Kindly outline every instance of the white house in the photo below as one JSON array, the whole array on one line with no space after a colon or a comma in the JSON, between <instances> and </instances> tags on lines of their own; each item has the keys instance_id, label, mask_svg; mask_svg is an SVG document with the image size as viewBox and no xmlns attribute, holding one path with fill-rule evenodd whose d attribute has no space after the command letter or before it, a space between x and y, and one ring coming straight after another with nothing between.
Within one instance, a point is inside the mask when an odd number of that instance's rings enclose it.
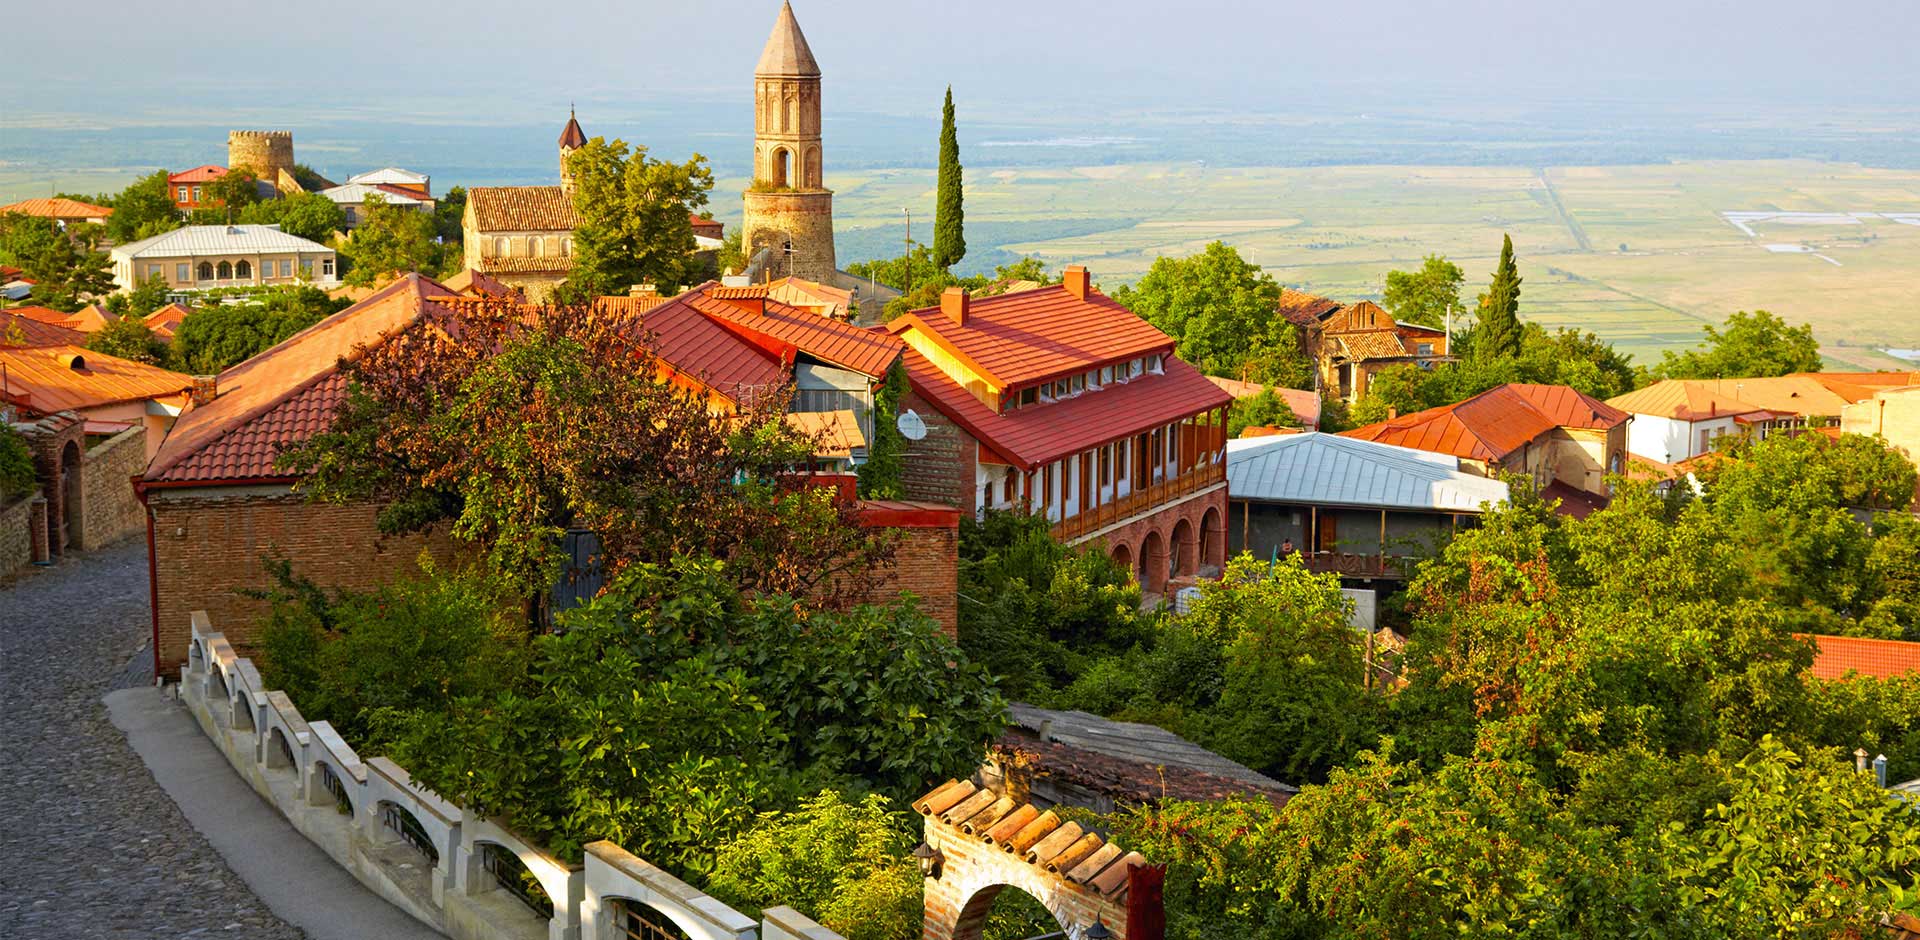
<instances>
[{"instance_id":1,"label":"white house","mask_svg":"<svg viewBox=\"0 0 1920 940\"><path fill-rule=\"evenodd\" d=\"M256 285L285 285L308 283L324 288L338 285L338 260L333 248L281 231L277 225L190 225L109 250L116 285L123 290L131 290L140 282L159 276L175 291Z\"/></svg>"},{"instance_id":2,"label":"white house","mask_svg":"<svg viewBox=\"0 0 1920 940\"><path fill-rule=\"evenodd\" d=\"M1712 451L1714 439L1737 432L1763 438L1776 430L1791 431L1836 426L1846 405L1870 397L1874 390L1889 383L1883 373L1803 373L1777 377L1694 380L1668 379L1609 400L1608 404L1635 415L1628 429L1628 451L1635 456L1665 464L1677 463Z\"/></svg>"},{"instance_id":3,"label":"white house","mask_svg":"<svg viewBox=\"0 0 1920 940\"><path fill-rule=\"evenodd\" d=\"M319 191L321 195L340 205L345 213L346 228L350 230L356 227L364 220L366 203L371 199L377 199L391 205L403 206L420 211L431 212L434 207L434 199L395 185L353 182Z\"/></svg>"}]
</instances>

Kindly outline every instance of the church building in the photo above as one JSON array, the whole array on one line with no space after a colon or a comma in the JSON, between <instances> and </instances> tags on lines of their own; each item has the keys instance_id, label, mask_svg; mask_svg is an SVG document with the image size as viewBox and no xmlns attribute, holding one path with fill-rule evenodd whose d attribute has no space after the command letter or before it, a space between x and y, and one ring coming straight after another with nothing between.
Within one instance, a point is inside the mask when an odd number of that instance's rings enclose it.
<instances>
[{"instance_id":1,"label":"church building","mask_svg":"<svg viewBox=\"0 0 1920 940\"><path fill-rule=\"evenodd\" d=\"M770 278L789 275L834 286L839 280L833 241L832 195L823 182L821 72L788 2L784 3L755 70L755 146L753 179L744 194L743 242L754 267Z\"/></svg>"}]
</instances>

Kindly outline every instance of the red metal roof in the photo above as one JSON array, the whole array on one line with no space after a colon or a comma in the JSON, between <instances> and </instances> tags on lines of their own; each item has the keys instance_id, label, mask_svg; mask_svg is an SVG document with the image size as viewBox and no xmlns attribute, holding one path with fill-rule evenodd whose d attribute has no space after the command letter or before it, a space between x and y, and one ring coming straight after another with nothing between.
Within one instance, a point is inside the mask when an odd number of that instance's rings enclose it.
<instances>
[{"instance_id":1,"label":"red metal roof","mask_svg":"<svg viewBox=\"0 0 1920 940\"><path fill-rule=\"evenodd\" d=\"M170 339L191 311L179 303L169 303L148 314L144 319L145 324L157 336Z\"/></svg>"},{"instance_id":2,"label":"red metal roof","mask_svg":"<svg viewBox=\"0 0 1920 940\"><path fill-rule=\"evenodd\" d=\"M913 389L1002 458L1023 469L1031 469L1057 459L1139 433L1230 403L1233 398L1183 361L1168 358L1163 375L1146 375L1123 384L1117 383L1061 401L1021 408L1004 415L994 412L913 349L907 349L905 360Z\"/></svg>"},{"instance_id":3,"label":"red metal roof","mask_svg":"<svg viewBox=\"0 0 1920 940\"><path fill-rule=\"evenodd\" d=\"M104 219L112 214L112 209L61 197L27 199L0 207L0 213L19 213L35 216L58 219L80 218L85 219Z\"/></svg>"},{"instance_id":4,"label":"red metal roof","mask_svg":"<svg viewBox=\"0 0 1920 940\"><path fill-rule=\"evenodd\" d=\"M147 481L234 481L285 476L271 466L282 444L305 439L327 428L344 393L346 379L338 377L339 360L356 354L357 347L375 344L417 321L432 298L453 296L443 286L417 274L407 274L363 300L219 375L215 400L185 409L146 469Z\"/></svg>"},{"instance_id":5,"label":"red metal roof","mask_svg":"<svg viewBox=\"0 0 1920 940\"><path fill-rule=\"evenodd\" d=\"M91 408L116 403L174 397L193 385L191 376L69 345L30 347L0 347L0 371L4 371L5 395L34 411L44 413Z\"/></svg>"},{"instance_id":6,"label":"red metal roof","mask_svg":"<svg viewBox=\"0 0 1920 940\"><path fill-rule=\"evenodd\" d=\"M1609 429L1629 419L1627 413L1567 387L1516 383L1499 386L1459 403L1421 411L1342 433L1351 437L1485 461L1497 461L1554 428Z\"/></svg>"},{"instance_id":7,"label":"red metal roof","mask_svg":"<svg viewBox=\"0 0 1920 940\"><path fill-rule=\"evenodd\" d=\"M204 165L169 175L169 183L203 183L221 178L226 174L227 168L216 165Z\"/></svg>"},{"instance_id":8,"label":"red metal roof","mask_svg":"<svg viewBox=\"0 0 1920 940\"><path fill-rule=\"evenodd\" d=\"M0 346L31 346L84 345L86 335L63 324L68 314L37 307L22 307L0 312ZM27 311L43 311L54 316L46 319L32 315Z\"/></svg>"},{"instance_id":9,"label":"red metal roof","mask_svg":"<svg viewBox=\"0 0 1920 940\"><path fill-rule=\"evenodd\" d=\"M1814 676L1825 679L1843 678L1850 674L1878 678L1886 678L1920 672L1920 643L1906 641L1821 635L1813 635L1817 653L1809 671Z\"/></svg>"},{"instance_id":10,"label":"red metal roof","mask_svg":"<svg viewBox=\"0 0 1920 940\"><path fill-rule=\"evenodd\" d=\"M914 328L937 338L938 343L976 366L1003 389L1049 380L1155 352L1171 355L1175 340L1111 299L1091 289L1083 301L1062 284L1035 290L970 299L965 327L956 323L938 307L914 311L889 323L887 329L895 335Z\"/></svg>"},{"instance_id":11,"label":"red metal roof","mask_svg":"<svg viewBox=\"0 0 1920 940\"><path fill-rule=\"evenodd\" d=\"M769 337L744 338L739 330L695 306L689 294L681 294L643 313L641 323L657 356L677 372L702 383L740 404L757 395L789 381L796 347ZM611 298L617 303L630 298Z\"/></svg>"},{"instance_id":12,"label":"red metal roof","mask_svg":"<svg viewBox=\"0 0 1920 940\"><path fill-rule=\"evenodd\" d=\"M904 342L887 332L864 329L766 298L764 286L753 288L724 288L709 282L679 295L690 306L716 318L796 347L799 351L827 363L880 379L905 348ZM740 291L759 290L758 297Z\"/></svg>"}]
</instances>

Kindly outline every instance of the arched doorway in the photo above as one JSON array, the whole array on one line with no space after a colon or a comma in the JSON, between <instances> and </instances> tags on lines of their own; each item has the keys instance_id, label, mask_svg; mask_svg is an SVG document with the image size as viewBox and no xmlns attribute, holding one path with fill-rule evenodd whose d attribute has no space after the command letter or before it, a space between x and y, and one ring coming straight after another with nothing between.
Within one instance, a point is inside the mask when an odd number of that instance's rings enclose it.
<instances>
[{"instance_id":1,"label":"arched doorway","mask_svg":"<svg viewBox=\"0 0 1920 940\"><path fill-rule=\"evenodd\" d=\"M776 148L773 154L771 169L772 178L769 182L775 187L785 188L789 186L792 179L792 152L785 148Z\"/></svg>"},{"instance_id":2,"label":"arched doorway","mask_svg":"<svg viewBox=\"0 0 1920 940\"><path fill-rule=\"evenodd\" d=\"M1171 555L1170 572L1173 577L1187 577L1196 574L1198 565L1198 546L1191 522L1186 519L1179 519L1172 530L1170 547Z\"/></svg>"},{"instance_id":3,"label":"arched doorway","mask_svg":"<svg viewBox=\"0 0 1920 940\"><path fill-rule=\"evenodd\" d=\"M69 440L62 450L61 467L62 505L60 522L63 538L56 538L54 543L66 548L83 548L83 499L81 455L78 443Z\"/></svg>"},{"instance_id":4,"label":"arched doorway","mask_svg":"<svg viewBox=\"0 0 1920 940\"><path fill-rule=\"evenodd\" d=\"M1117 565L1128 570L1130 574L1134 574L1133 565L1133 552L1128 544L1123 543L1113 546L1110 556Z\"/></svg>"},{"instance_id":5,"label":"arched doorway","mask_svg":"<svg viewBox=\"0 0 1920 940\"><path fill-rule=\"evenodd\" d=\"M1054 935L1067 929L1053 913L1035 897L1019 887L1003 884L995 884L982 888L969 899L956 921L952 935L953 940L1013 940Z\"/></svg>"},{"instance_id":6,"label":"arched doorway","mask_svg":"<svg viewBox=\"0 0 1920 940\"><path fill-rule=\"evenodd\" d=\"M1224 559L1226 548L1221 512L1217 507L1210 507L1203 516L1200 531L1199 553L1202 567L1219 570L1224 568Z\"/></svg>"},{"instance_id":7,"label":"arched doorway","mask_svg":"<svg viewBox=\"0 0 1920 940\"><path fill-rule=\"evenodd\" d=\"M1159 594L1164 590L1168 572L1168 554L1165 540L1158 531L1150 531L1143 541L1139 559L1138 578L1143 590L1149 594Z\"/></svg>"}]
</instances>

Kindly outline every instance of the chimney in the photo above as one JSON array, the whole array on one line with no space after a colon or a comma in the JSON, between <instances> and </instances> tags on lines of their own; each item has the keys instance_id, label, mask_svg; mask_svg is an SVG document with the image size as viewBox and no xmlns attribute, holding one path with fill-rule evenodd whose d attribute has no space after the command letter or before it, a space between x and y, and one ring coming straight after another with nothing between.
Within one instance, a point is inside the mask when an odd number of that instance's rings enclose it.
<instances>
[{"instance_id":1,"label":"chimney","mask_svg":"<svg viewBox=\"0 0 1920 940\"><path fill-rule=\"evenodd\" d=\"M1864 748L1856 748L1854 754L1856 765L1856 770L1862 772L1867 771L1869 762L1868 760L1869 754Z\"/></svg>"},{"instance_id":2,"label":"chimney","mask_svg":"<svg viewBox=\"0 0 1920 940\"><path fill-rule=\"evenodd\" d=\"M957 286L945 288L941 296L941 308L943 313L957 325L966 327L970 310L970 296L965 288Z\"/></svg>"},{"instance_id":3,"label":"chimney","mask_svg":"<svg viewBox=\"0 0 1920 940\"><path fill-rule=\"evenodd\" d=\"M1397 411L1397 407L1389 405L1387 409L1386 416L1386 420L1395 420L1398 416Z\"/></svg>"},{"instance_id":4,"label":"chimney","mask_svg":"<svg viewBox=\"0 0 1920 940\"><path fill-rule=\"evenodd\" d=\"M632 285L629 289L629 296L636 298L654 298L659 296L656 285L651 283L645 283Z\"/></svg>"},{"instance_id":5,"label":"chimney","mask_svg":"<svg viewBox=\"0 0 1920 940\"><path fill-rule=\"evenodd\" d=\"M1074 264L1066 267L1064 273L1064 283L1068 291L1077 298L1083 300L1087 300L1091 287L1088 273L1084 265Z\"/></svg>"},{"instance_id":6,"label":"chimney","mask_svg":"<svg viewBox=\"0 0 1920 940\"><path fill-rule=\"evenodd\" d=\"M217 375L198 375L193 377L193 383L190 394L191 404L195 406L205 405L213 401L217 396Z\"/></svg>"}]
</instances>

